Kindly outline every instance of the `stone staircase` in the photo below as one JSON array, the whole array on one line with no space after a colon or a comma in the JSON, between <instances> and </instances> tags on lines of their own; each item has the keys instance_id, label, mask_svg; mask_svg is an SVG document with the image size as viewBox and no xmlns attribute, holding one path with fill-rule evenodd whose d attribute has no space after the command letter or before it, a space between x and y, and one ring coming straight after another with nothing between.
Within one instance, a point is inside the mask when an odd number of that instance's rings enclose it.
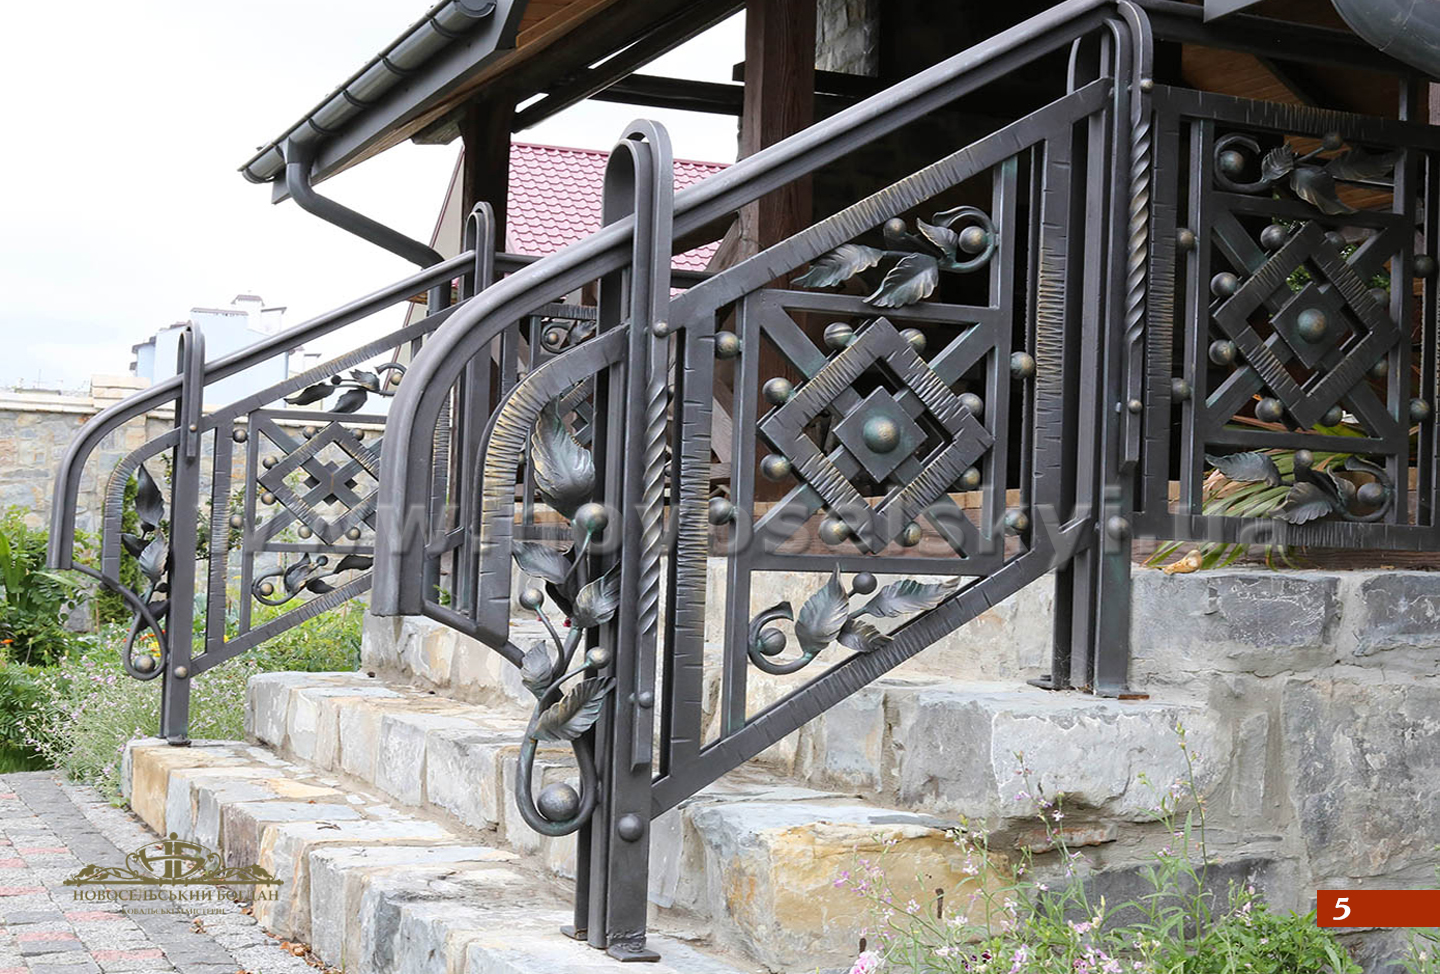
<instances>
[{"instance_id":1,"label":"stone staircase","mask_svg":"<svg viewBox=\"0 0 1440 974\"><path fill-rule=\"evenodd\" d=\"M977 882L945 832L965 819L987 823L995 850L1043 849L1045 836L1016 794L1028 787L1067 792L1066 839L1091 859L1090 880L1117 897L1134 894L1139 863L1166 839L1149 820L1155 789L1186 773L1173 728L1181 723L1201 760L1196 777L1208 804L1218 874L1260 882L1280 905L1301 908L1319 886L1425 880L1440 827L1422 817L1385 836L1367 836L1369 817L1434 805L1436 749L1416 748L1440 709L1440 639L1426 619L1440 616L1440 577L1421 573L1236 573L1182 576L1137 572L1133 685L1142 699L1110 700L1025 686L1048 649L1048 591L1035 586L830 711L653 823L651 941L665 959L656 971L809 971L848 967L867 922L862 903L834 880L858 858L886 852L891 878L915 877L916 898ZM232 864L259 862L285 880L280 901L256 904L261 922L278 935L308 943L325 963L363 972L564 972L614 967L602 954L560 937L574 871L574 838L543 839L520 822L512 799L519 744L531 700L512 669L491 652L426 619L369 619L358 674L264 674L250 682L247 716L250 742L174 748L143 741L128 751L126 776L134 808L152 827L222 849ZM573 775L569 749L542 751L537 776L547 784ZM787 683L756 679L751 707L779 697ZM1386 753L1383 776L1357 753Z\"/></svg>"}]
</instances>

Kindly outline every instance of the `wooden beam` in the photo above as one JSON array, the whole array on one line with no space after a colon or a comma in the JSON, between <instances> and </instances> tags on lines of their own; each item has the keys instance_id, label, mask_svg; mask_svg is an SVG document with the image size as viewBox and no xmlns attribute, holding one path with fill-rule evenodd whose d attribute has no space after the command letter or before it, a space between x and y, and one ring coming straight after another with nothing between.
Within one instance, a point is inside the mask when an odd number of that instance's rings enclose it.
<instances>
[{"instance_id":1,"label":"wooden beam","mask_svg":"<svg viewBox=\"0 0 1440 974\"><path fill-rule=\"evenodd\" d=\"M489 202L495 210L497 250L504 250L510 152L511 123L515 113L514 101L506 99L475 99L467 106L461 120L460 129L464 147L462 182L462 215L468 215L475 204L481 201Z\"/></svg>"}]
</instances>

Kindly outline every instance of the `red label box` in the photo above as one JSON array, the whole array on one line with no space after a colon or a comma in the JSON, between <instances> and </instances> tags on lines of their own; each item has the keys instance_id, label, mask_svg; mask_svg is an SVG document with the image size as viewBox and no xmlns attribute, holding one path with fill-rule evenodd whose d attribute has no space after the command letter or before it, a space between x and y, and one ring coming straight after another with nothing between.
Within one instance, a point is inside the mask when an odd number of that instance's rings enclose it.
<instances>
[{"instance_id":1,"label":"red label box","mask_svg":"<svg viewBox=\"0 0 1440 974\"><path fill-rule=\"evenodd\" d=\"M1317 890L1317 926L1322 927L1440 927L1440 890L1431 889L1413 890L1394 890L1369 889L1365 890Z\"/></svg>"}]
</instances>

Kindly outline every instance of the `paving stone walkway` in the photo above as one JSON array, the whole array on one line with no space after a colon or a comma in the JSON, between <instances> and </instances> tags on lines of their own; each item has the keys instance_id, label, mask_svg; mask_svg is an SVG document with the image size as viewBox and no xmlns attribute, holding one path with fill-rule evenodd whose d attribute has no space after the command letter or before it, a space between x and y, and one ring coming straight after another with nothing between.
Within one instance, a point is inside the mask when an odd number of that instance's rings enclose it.
<instances>
[{"instance_id":1,"label":"paving stone walkway","mask_svg":"<svg viewBox=\"0 0 1440 974\"><path fill-rule=\"evenodd\" d=\"M316 968L286 950L235 903L225 902L220 913L215 902L192 905L193 913L126 914L119 903L82 901L62 881L87 864L122 865L127 854L157 837L128 812L108 805L94 790L69 784L52 771L0 775L0 974L85 974L114 972L204 974L316 974Z\"/></svg>"}]
</instances>

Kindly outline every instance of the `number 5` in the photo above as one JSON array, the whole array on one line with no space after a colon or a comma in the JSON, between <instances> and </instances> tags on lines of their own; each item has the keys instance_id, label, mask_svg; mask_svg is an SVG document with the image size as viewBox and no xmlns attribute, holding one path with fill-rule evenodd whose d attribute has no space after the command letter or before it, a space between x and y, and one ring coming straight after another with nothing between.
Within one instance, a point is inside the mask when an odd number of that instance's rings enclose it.
<instances>
[{"instance_id":1,"label":"number 5","mask_svg":"<svg viewBox=\"0 0 1440 974\"><path fill-rule=\"evenodd\" d=\"M1339 921L1347 919L1351 913L1351 908L1347 901L1349 897L1338 897L1335 903L1335 907L1344 911L1338 913L1332 920Z\"/></svg>"}]
</instances>

